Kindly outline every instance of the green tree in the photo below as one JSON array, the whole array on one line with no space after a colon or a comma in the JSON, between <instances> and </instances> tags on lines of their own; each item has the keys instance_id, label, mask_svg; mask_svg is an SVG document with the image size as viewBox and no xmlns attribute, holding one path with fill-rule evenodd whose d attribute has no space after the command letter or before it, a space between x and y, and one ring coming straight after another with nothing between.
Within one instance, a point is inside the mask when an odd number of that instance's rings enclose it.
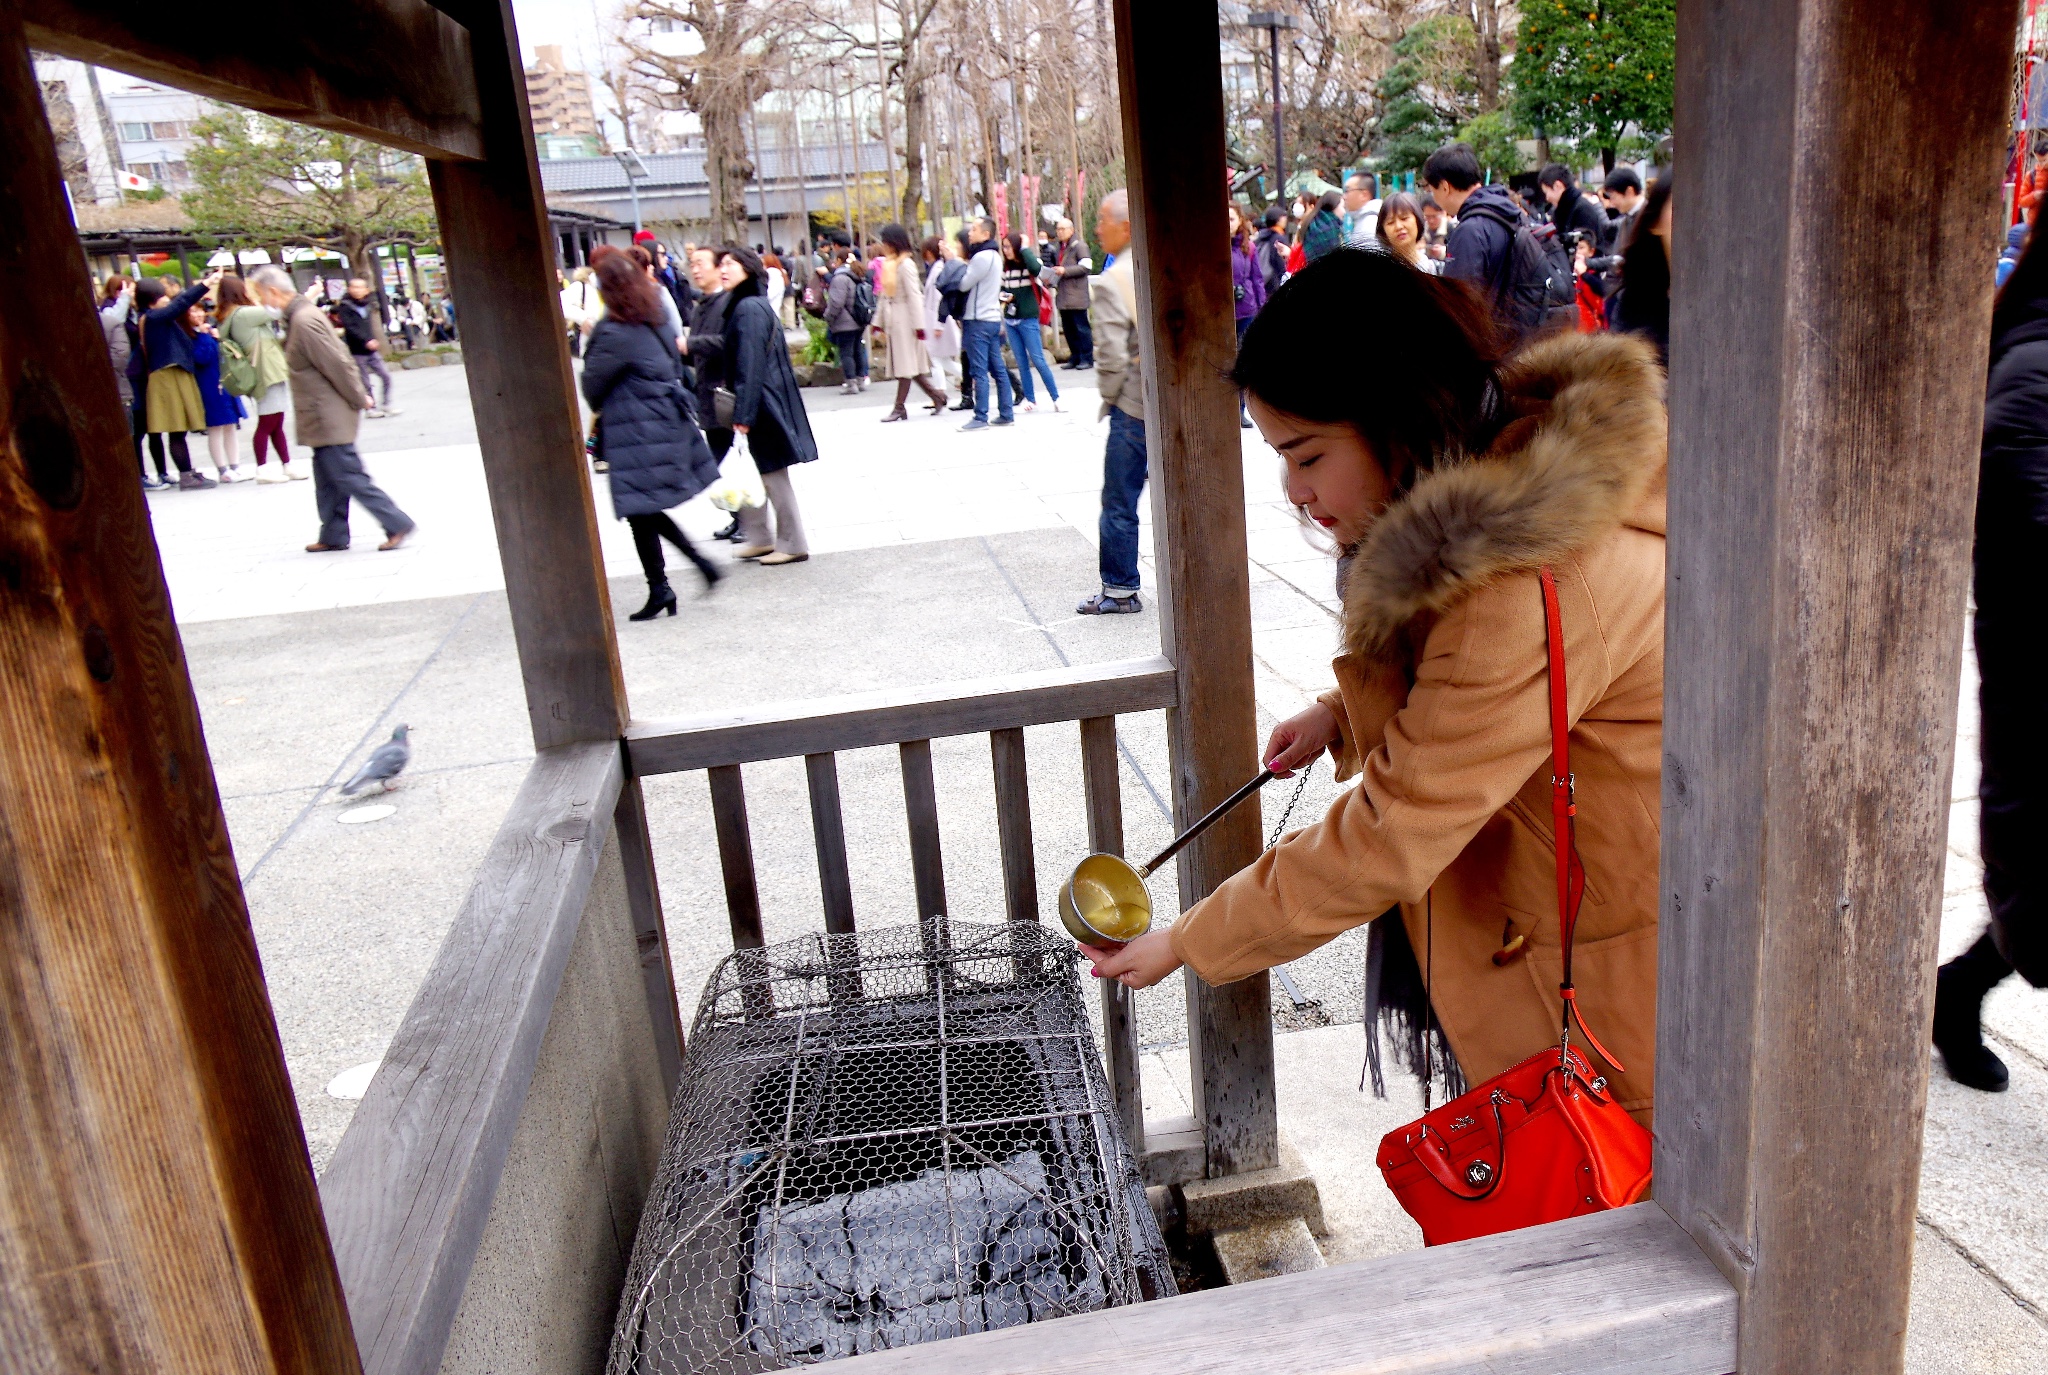
<instances>
[{"instance_id":1,"label":"green tree","mask_svg":"<svg viewBox=\"0 0 2048 1375\"><path fill-rule=\"evenodd\" d=\"M1390 172L1418 171L1433 150L1457 138L1457 130L1478 116L1481 102L1473 66L1478 40L1471 22L1461 15L1437 14L1412 25L1391 47L1389 67L1375 88L1383 107L1377 156L1379 167Z\"/></svg>"},{"instance_id":2,"label":"green tree","mask_svg":"<svg viewBox=\"0 0 2048 1375\"><path fill-rule=\"evenodd\" d=\"M1505 180L1516 173L1529 170L1523 153L1517 141L1522 133L1507 110L1497 109L1475 117L1457 130L1457 138L1471 147L1483 173L1490 173L1494 181Z\"/></svg>"},{"instance_id":3,"label":"green tree","mask_svg":"<svg viewBox=\"0 0 2048 1375\"><path fill-rule=\"evenodd\" d=\"M431 194L419 160L346 135L235 110L221 110L195 125L196 144L188 155L195 187L182 201L199 230L232 242L321 248L345 254L352 272L369 274L375 247L381 243L430 241L436 236Z\"/></svg>"},{"instance_id":4,"label":"green tree","mask_svg":"<svg viewBox=\"0 0 2048 1375\"><path fill-rule=\"evenodd\" d=\"M1617 147L1630 124L1644 134L1666 132L1671 128L1675 31L1674 0L1524 0L1512 69L1515 109L1521 120L1553 138L1570 139L1600 150L1604 167L1612 171Z\"/></svg>"}]
</instances>

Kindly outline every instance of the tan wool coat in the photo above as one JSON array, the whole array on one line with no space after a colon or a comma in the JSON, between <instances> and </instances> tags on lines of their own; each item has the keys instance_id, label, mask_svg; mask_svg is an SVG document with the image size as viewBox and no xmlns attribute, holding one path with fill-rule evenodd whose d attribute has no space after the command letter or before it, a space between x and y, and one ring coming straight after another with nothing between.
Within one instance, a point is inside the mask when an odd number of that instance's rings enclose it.
<instances>
[{"instance_id":1,"label":"tan wool coat","mask_svg":"<svg viewBox=\"0 0 2048 1375\"><path fill-rule=\"evenodd\" d=\"M294 414L294 437L300 445L315 447L355 443L359 428L361 411L369 405L358 371L338 331L312 303L301 295L287 308L285 353Z\"/></svg>"},{"instance_id":2,"label":"tan wool coat","mask_svg":"<svg viewBox=\"0 0 2048 1375\"><path fill-rule=\"evenodd\" d=\"M925 327L925 303L918 270L918 257L913 253L886 260L881 274L883 290L877 297L875 322L886 336L888 377L894 379L919 377L931 372L931 360L924 340L917 337Z\"/></svg>"},{"instance_id":3,"label":"tan wool coat","mask_svg":"<svg viewBox=\"0 0 2048 1375\"><path fill-rule=\"evenodd\" d=\"M1225 983L1295 958L1397 906L1418 956L1433 939L1434 1008L1469 1083L1481 1083L1558 1039L1560 956L1551 819L1547 655L1538 567L1550 564L1559 585L1580 847L1587 876L1573 959L1579 1005L1593 1031L1628 1069L1605 1066L1625 1107L1647 1124L1653 1099L1665 538L1665 416L1662 374L1649 348L1631 337L1567 334L1535 344L1509 362L1505 388L1513 419L1487 453L1425 474L1381 516L1358 547L1344 584L1344 653L1335 664L1340 689L1323 699L1339 718L1338 778L1357 778L1320 822L1293 834L1189 910L1170 931L1174 950L1207 981ZM1492 960L1517 935L1528 940L1504 965Z\"/></svg>"}]
</instances>

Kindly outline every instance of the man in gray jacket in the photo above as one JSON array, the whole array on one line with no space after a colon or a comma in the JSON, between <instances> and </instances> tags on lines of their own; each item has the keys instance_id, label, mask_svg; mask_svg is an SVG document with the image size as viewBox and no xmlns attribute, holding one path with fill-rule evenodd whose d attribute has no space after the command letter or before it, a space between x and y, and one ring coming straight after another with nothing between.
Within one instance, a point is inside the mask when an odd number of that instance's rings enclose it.
<instances>
[{"instance_id":1,"label":"man in gray jacket","mask_svg":"<svg viewBox=\"0 0 2048 1375\"><path fill-rule=\"evenodd\" d=\"M1056 281L1054 305L1058 312L1070 355L1064 367L1071 370L1084 370L1094 367L1094 347L1089 319L1091 259L1071 220L1062 218L1055 225L1055 241L1046 259L1046 270Z\"/></svg>"},{"instance_id":2,"label":"man in gray jacket","mask_svg":"<svg viewBox=\"0 0 2048 1375\"><path fill-rule=\"evenodd\" d=\"M994 425L1014 424L1013 397L1002 353L1002 323L1001 290L1002 256L995 241L996 227L994 220L982 217L968 225L968 266L959 288L966 293L966 309L961 323L965 371L962 384L973 383L974 417L960 428L965 432L989 428L988 407L989 378L994 377L999 401L999 416Z\"/></svg>"},{"instance_id":3,"label":"man in gray jacket","mask_svg":"<svg viewBox=\"0 0 2048 1375\"><path fill-rule=\"evenodd\" d=\"M265 266L252 273L250 281L261 303L284 313L287 358L296 442L312 448L316 503L321 522L319 539L305 548L312 553L344 551L350 543L349 514L351 500L359 501L382 526L388 537L377 547L384 551L399 549L416 525L369 477L355 446L361 414L372 402L339 332L277 266Z\"/></svg>"},{"instance_id":4,"label":"man in gray jacket","mask_svg":"<svg viewBox=\"0 0 2048 1375\"><path fill-rule=\"evenodd\" d=\"M1135 270L1127 192L1121 188L1107 195L1098 208L1097 239L1106 254L1115 256L1112 265L1094 280L1091 296L1101 412L1109 421L1098 532L1101 591L1076 606L1078 615L1133 614L1142 610L1139 591L1137 506L1147 479L1148 457L1145 427L1145 380L1136 315Z\"/></svg>"}]
</instances>

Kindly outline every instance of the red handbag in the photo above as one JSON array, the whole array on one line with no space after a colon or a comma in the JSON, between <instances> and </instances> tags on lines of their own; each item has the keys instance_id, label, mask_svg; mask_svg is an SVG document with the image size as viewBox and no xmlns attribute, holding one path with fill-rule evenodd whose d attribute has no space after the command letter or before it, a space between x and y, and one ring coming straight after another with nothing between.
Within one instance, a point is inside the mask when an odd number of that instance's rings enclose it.
<instances>
[{"instance_id":1,"label":"red handbag","mask_svg":"<svg viewBox=\"0 0 2048 1375\"><path fill-rule=\"evenodd\" d=\"M1405 1211L1421 1225L1426 1245L1439 1245L1628 1205L1645 1196L1651 1179L1651 1134L1631 1118L1571 1044L1574 1021L1592 1050L1618 1073L1626 1070L1593 1036L1577 1006L1572 976L1573 938L1585 877L1576 851L1574 782L1569 763L1565 668L1559 603L1551 569L1539 570L1545 611L1553 750L1552 801L1561 943L1563 1016L1558 1047L1547 1048L1383 1138L1377 1156L1384 1178Z\"/></svg>"}]
</instances>

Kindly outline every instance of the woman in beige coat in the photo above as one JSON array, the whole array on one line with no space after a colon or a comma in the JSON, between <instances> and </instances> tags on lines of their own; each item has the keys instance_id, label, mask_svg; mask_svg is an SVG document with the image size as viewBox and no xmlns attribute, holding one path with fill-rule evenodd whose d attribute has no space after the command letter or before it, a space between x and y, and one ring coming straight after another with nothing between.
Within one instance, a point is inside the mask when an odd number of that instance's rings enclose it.
<instances>
[{"instance_id":1,"label":"woman in beige coat","mask_svg":"<svg viewBox=\"0 0 2048 1375\"><path fill-rule=\"evenodd\" d=\"M1653 1092L1664 574L1665 419L1662 371L1641 341L1612 335L1550 335L1501 362L1484 309L1466 289L1378 254L1337 253L1311 266L1278 291L1245 336L1234 375L1264 436L1284 457L1288 498L1336 543L1344 609L1336 690L1274 729L1263 756L1283 775L1328 750L1348 787L1321 822L1293 834L1165 928L1117 950L1090 951L1098 974L1147 987L1183 964L1219 984L1289 961L1376 917L1373 999L1419 1034L1423 981L1415 955L1427 951L1432 1017L1468 1084L1486 1080L1559 1039L1560 949L1551 825L1548 678L1540 567L1553 568L1561 602L1579 852L1587 874L1575 945L1574 978L1586 1023L1622 1064L1606 1063L1622 1104L1647 1125ZM1319 323L1353 304L1401 324L1332 350ZM1396 1055L1417 1065L1422 1036L1411 1033Z\"/></svg>"},{"instance_id":2,"label":"woman in beige coat","mask_svg":"<svg viewBox=\"0 0 2048 1375\"><path fill-rule=\"evenodd\" d=\"M931 381L932 362L926 344L925 298L919 271L919 258L903 225L893 222L882 227L881 238L885 248L875 324L886 336L888 372L898 381L894 407L882 418L884 423L906 420L906 401L913 382L928 397L930 414L939 415L946 407L946 397Z\"/></svg>"}]
</instances>

